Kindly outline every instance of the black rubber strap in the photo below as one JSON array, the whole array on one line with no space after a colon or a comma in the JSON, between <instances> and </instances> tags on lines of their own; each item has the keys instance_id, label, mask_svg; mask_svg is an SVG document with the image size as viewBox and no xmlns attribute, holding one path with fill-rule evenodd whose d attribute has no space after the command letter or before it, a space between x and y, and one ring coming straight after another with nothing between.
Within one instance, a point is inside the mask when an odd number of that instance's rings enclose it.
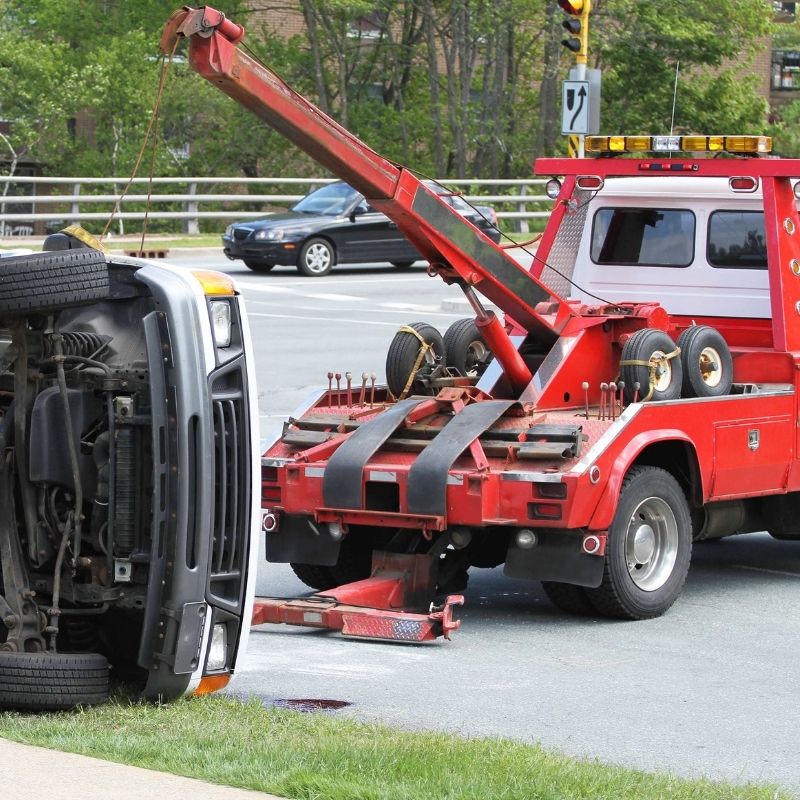
<instances>
[{"instance_id":1,"label":"black rubber strap","mask_svg":"<svg viewBox=\"0 0 800 800\"><path fill-rule=\"evenodd\" d=\"M455 461L467 447L501 417L516 402L511 400L491 400L468 405L451 419L415 460L409 472L407 491L407 511L412 514L431 515L444 515L446 511L446 493L449 471Z\"/></svg>"},{"instance_id":2,"label":"black rubber strap","mask_svg":"<svg viewBox=\"0 0 800 800\"><path fill-rule=\"evenodd\" d=\"M365 465L369 460L403 422L409 413L421 403L429 401L429 397L413 397L399 402L376 417L360 426L334 453L329 460L325 470L323 481L323 498L326 507L361 510L363 506L363 473Z\"/></svg>"}]
</instances>

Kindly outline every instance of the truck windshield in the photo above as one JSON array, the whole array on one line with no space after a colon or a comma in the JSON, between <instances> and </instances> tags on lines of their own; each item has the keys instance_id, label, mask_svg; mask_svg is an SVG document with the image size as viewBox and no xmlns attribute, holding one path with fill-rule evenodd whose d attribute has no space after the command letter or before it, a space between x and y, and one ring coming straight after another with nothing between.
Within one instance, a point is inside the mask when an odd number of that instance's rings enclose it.
<instances>
[{"instance_id":1,"label":"truck windshield","mask_svg":"<svg viewBox=\"0 0 800 800\"><path fill-rule=\"evenodd\" d=\"M710 216L709 223L707 256L709 265L719 268L767 269L767 258L764 215L762 211L715 211Z\"/></svg>"},{"instance_id":2,"label":"truck windshield","mask_svg":"<svg viewBox=\"0 0 800 800\"><path fill-rule=\"evenodd\" d=\"M694 252L695 222L694 214L687 210L640 208L601 208L596 212L593 224L591 259L598 264L685 267L692 263Z\"/></svg>"},{"instance_id":3,"label":"truck windshield","mask_svg":"<svg viewBox=\"0 0 800 800\"><path fill-rule=\"evenodd\" d=\"M341 215L352 205L356 198L360 196L353 188L344 183L335 183L320 188L312 192L300 201L293 207L292 211L308 214L315 214L337 216Z\"/></svg>"}]
</instances>

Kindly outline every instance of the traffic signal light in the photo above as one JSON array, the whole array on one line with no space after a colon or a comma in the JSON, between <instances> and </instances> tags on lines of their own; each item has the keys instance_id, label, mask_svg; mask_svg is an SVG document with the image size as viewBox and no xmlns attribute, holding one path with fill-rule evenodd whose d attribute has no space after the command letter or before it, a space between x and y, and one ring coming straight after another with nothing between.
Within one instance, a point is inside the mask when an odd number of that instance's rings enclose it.
<instances>
[{"instance_id":1,"label":"traffic signal light","mask_svg":"<svg viewBox=\"0 0 800 800\"><path fill-rule=\"evenodd\" d=\"M591 8L591 0L557 0L560 7L568 16L562 23L562 27L567 31L567 38L562 40L562 45L572 52L576 54L579 63L586 63L588 39L588 18Z\"/></svg>"}]
</instances>

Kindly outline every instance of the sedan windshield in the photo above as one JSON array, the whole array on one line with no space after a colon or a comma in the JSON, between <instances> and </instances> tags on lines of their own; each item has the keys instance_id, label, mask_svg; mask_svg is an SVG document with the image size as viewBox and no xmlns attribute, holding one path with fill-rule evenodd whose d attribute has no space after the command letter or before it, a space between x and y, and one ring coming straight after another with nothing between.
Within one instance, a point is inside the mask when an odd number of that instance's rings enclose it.
<instances>
[{"instance_id":1,"label":"sedan windshield","mask_svg":"<svg viewBox=\"0 0 800 800\"><path fill-rule=\"evenodd\" d=\"M343 183L335 183L317 189L305 197L294 206L292 210L299 213L337 216L342 215L353 203L359 195L352 187Z\"/></svg>"}]
</instances>

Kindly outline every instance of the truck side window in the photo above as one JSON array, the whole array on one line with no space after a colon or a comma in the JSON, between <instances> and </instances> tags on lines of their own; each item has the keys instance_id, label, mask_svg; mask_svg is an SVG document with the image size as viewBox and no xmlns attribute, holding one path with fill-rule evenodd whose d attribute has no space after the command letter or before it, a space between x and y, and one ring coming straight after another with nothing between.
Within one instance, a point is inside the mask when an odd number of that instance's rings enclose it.
<instances>
[{"instance_id":1,"label":"truck side window","mask_svg":"<svg viewBox=\"0 0 800 800\"><path fill-rule=\"evenodd\" d=\"M692 263L694 255L695 223L694 213L687 210L640 208L601 208L596 212L593 223L591 258L596 264L673 267L687 267Z\"/></svg>"},{"instance_id":2,"label":"truck side window","mask_svg":"<svg viewBox=\"0 0 800 800\"><path fill-rule=\"evenodd\" d=\"M767 258L764 216L762 211L714 211L709 219L707 257L709 265L716 268L767 269Z\"/></svg>"}]
</instances>

